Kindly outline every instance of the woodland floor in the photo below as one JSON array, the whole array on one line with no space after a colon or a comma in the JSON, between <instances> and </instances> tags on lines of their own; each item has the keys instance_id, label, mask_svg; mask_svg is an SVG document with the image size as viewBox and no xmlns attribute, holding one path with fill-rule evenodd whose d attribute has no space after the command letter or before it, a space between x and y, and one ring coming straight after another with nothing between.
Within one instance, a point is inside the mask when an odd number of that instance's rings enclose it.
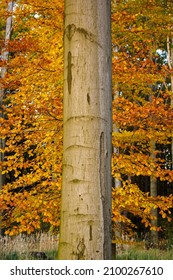
<instances>
[{"instance_id":1,"label":"woodland floor","mask_svg":"<svg viewBox=\"0 0 173 280\"><path fill-rule=\"evenodd\" d=\"M58 244L58 239L57 235L53 235L49 233L38 233L40 234L27 236L21 234L21 235L14 237L5 236L0 238L0 260L12 260L43 259L56 260L57 256ZM132 244L121 244L117 246L116 250L116 254L114 255L114 259L121 260L173 260L173 249L171 245L169 248L154 249L152 248L146 249L143 241L140 242L135 242Z\"/></svg>"}]
</instances>

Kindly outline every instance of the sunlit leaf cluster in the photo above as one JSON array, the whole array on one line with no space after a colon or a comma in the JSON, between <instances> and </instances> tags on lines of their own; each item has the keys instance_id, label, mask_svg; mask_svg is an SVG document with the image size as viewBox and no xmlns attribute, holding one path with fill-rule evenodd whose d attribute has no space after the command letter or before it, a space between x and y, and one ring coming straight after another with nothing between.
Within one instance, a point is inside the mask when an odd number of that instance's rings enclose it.
<instances>
[{"instance_id":1,"label":"sunlit leaf cluster","mask_svg":"<svg viewBox=\"0 0 173 280\"><path fill-rule=\"evenodd\" d=\"M16 1L13 14L13 28L10 42L8 42L9 60L6 62L8 71L2 83L5 90L5 94L2 109L4 113L4 117L0 119L1 131L0 137L5 139L5 148L2 152L5 154L5 159L1 164L1 170L6 179L6 183L3 187L1 193L2 208L3 212L2 225L7 229L6 232L12 235L21 232L31 233L36 229L44 228L47 225L59 226L59 212L61 181L62 151L62 93L63 51L62 47L63 33L63 1L22 1ZM6 9L5 5L8 1L4 1L4 9Z\"/></svg>"},{"instance_id":2,"label":"sunlit leaf cluster","mask_svg":"<svg viewBox=\"0 0 173 280\"><path fill-rule=\"evenodd\" d=\"M166 192L167 187L172 188L173 177L171 149L173 134L173 114L172 101L173 95L171 85L171 70L168 65L167 37L172 36L173 18L173 5L168 1L153 0L149 1L143 1L139 0L133 1L123 1L113 1L112 28L113 70L113 148L112 171L115 181L119 181L119 187L116 187L113 193L113 219L117 228L122 224L133 228L130 218L136 216L143 223L145 227L154 230L161 229L153 227L151 221L157 218L152 215L152 209L157 209L161 217L171 220L170 216L172 205L172 194L164 196L158 194L158 197L150 197L150 178L155 178L158 185L164 182L165 192L163 189L162 193ZM143 192L143 185L142 180L146 182L145 187L148 191L147 193ZM122 223L116 223L117 220ZM155 149L152 148L154 143Z\"/></svg>"},{"instance_id":3,"label":"sunlit leaf cluster","mask_svg":"<svg viewBox=\"0 0 173 280\"><path fill-rule=\"evenodd\" d=\"M8 61L0 60L0 67L7 67L7 72L5 78L0 80L0 85L4 90L3 104L0 109L3 113L0 119L0 138L5 141L5 148L0 147L5 159L0 164L1 171L5 179L5 183L0 191L1 225L7 234L13 235L23 232L30 234L36 230L54 228L59 227L60 219L59 215L61 186L62 164L62 141L63 129L62 125L63 49L63 21L64 13L63 0L17 0L15 4L13 15L13 25L11 38L6 47L9 54ZM153 0L112 0L112 70L113 92L113 128L112 141L113 145L112 168L113 178L119 182L119 187L113 185L112 221L115 229L130 234L137 228L130 217L138 217L145 227L154 230L161 230L153 227L151 221L155 219L152 213L152 208L157 209L161 217L170 221L170 210L173 206L172 194L162 195L151 197L149 193L142 190L141 180L153 176L160 182L164 182L166 187L172 188L173 176L171 150L171 146L173 135L173 117L171 80L172 70L168 65L167 54L167 37L173 36L173 7L171 1ZM4 29L7 18L12 15L7 12L7 0L1 0L0 9L0 50L4 49ZM152 147L153 140L156 147L153 152Z\"/></svg>"}]
</instances>

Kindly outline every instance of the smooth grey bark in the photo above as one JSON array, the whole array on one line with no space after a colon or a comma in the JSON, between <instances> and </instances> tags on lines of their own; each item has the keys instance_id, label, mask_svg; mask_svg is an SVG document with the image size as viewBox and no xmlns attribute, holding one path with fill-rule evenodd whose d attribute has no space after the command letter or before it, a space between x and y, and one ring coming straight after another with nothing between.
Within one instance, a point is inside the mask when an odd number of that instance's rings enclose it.
<instances>
[{"instance_id":1,"label":"smooth grey bark","mask_svg":"<svg viewBox=\"0 0 173 280\"><path fill-rule=\"evenodd\" d=\"M1 52L1 60L6 64L7 60L8 62L9 51L7 50L7 46L9 39L10 41L12 26L12 15L11 15L7 18L6 23L5 36L4 43L4 47ZM5 93L3 86L0 83L0 116L2 119L3 115L3 107L2 109L4 95ZM4 160L4 155L3 150L5 146L5 142L4 139L0 138L0 162L3 162ZM5 75L7 71L7 69L6 65L2 67L1 66L1 70L0 74L2 81L5 77ZM10 1L8 4L8 12L11 13L12 13L13 9L13 1ZM0 189L1 189L4 182L4 177L0 171Z\"/></svg>"},{"instance_id":2,"label":"smooth grey bark","mask_svg":"<svg viewBox=\"0 0 173 280\"><path fill-rule=\"evenodd\" d=\"M168 54L167 56L169 69L172 70L173 68L173 39L168 36L167 37L167 54ZM171 93L172 91L171 98L171 108L173 108L173 75L171 70L171 78L170 76L171 82ZM172 171L173 169L173 139L172 137L171 146L171 161Z\"/></svg>"},{"instance_id":3,"label":"smooth grey bark","mask_svg":"<svg viewBox=\"0 0 173 280\"><path fill-rule=\"evenodd\" d=\"M84 260L111 259L111 187L112 183L111 170L112 138L111 139L112 125L112 92L111 81L112 77L111 72L111 0L65 0L65 7L64 57L64 122L63 157L63 173L60 236L58 255L58 259L73 259Z\"/></svg>"},{"instance_id":4,"label":"smooth grey bark","mask_svg":"<svg viewBox=\"0 0 173 280\"><path fill-rule=\"evenodd\" d=\"M8 42L10 40L12 28L12 16L14 1L10 1L8 4L8 11L10 14L6 21L5 34L4 43L4 47L1 52L1 59L5 64L5 66L1 67L0 72L0 76L2 80L5 78L5 73L6 75L7 69L6 63L8 60L9 52L7 48ZM4 117L3 110L3 101L5 93L5 91L2 84L0 82L0 118L2 118ZM0 136L0 162L3 163L4 159L4 153L5 143L5 139ZM2 175L2 170L0 170L0 189L2 189L2 187L5 182L5 178L3 174ZM0 235L1 233L1 224L0 226Z\"/></svg>"},{"instance_id":5,"label":"smooth grey bark","mask_svg":"<svg viewBox=\"0 0 173 280\"><path fill-rule=\"evenodd\" d=\"M157 196L157 180L153 173L150 177L150 196L155 197ZM151 231L151 242L152 247L158 248L158 231ZM155 142L154 140L151 140L150 145L150 153L152 161L155 162L156 157L155 155L155 151L156 147ZM151 221L152 227L158 227L158 211L157 207L155 210L153 207L152 211L152 215L156 217L157 218ZM153 172L154 174L154 171Z\"/></svg>"}]
</instances>

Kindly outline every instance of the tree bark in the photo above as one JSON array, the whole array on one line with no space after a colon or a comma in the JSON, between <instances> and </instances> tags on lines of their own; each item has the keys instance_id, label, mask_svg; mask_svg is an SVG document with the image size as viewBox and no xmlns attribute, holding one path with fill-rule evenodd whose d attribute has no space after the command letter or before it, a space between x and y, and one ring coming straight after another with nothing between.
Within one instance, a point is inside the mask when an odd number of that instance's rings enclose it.
<instances>
[{"instance_id":1,"label":"tree bark","mask_svg":"<svg viewBox=\"0 0 173 280\"><path fill-rule=\"evenodd\" d=\"M6 66L1 67L1 72L0 76L2 80L5 78L5 73L6 75L7 69L6 63L8 60L9 52L7 48L8 42L10 40L12 27L12 15L9 15L9 16L6 21L5 35L4 42L4 47L1 52L1 58L5 65ZM0 117L2 118L4 117L3 110L3 101L5 93L5 91L1 83L0 85ZM4 153L3 151L5 147L5 140L2 138L0 138L0 162L2 163L4 160ZM8 4L8 12L11 13L13 12L13 6L14 2L12 1L11 0ZM2 171L0 171L0 189L1 189L4 183L4 176L2 173Z\"/></svg>"},{"instance_id":2,"label":"tree bark","mask_svg":"<svg viewBox=\"0 0 173 280\"><path fill-rule=\"evenodd\" d=\"M7 60L8 62L9 51L7 50L7 46L9 39L10 41L12 26L12 15L9 15L9 16L6 21L5 34L4 43L4 47L1 52L1 60L6 64ZM4 118L3 107L3 98L4 100L5 91L3 86L0 82L0 118ZM4 153L5 143L5 139L0 136L0 163L2 164L4 160ZM2 167L0 170L0 191L5 182L5 177L2 173ZM7 67L6 65L2 67L1 68L0 76L2 80L5 78L5 75L7 71ZM8 4L8 12L12 14L13 10L13 1L10 1ZM0 214L0 235L2 235L2 225L1 227L2 211Z\"/></svg>"},{"instance_id":3,"label":"tree bark","mask_svg":"<svg viewBox=\"0 0 173 280\"><path fill-rule=\"evenodd\" d=\"M172 72L173 66L173 39L168 36L167 37L167 51L168 55L167 56L169 69L171 70L171 77L170 75L171 83L171 108L173 108L173 76ZM173 171L173 139L172 137L171 144L171 165Z\"/></svg>"},{"instance_id":4,"label":"tree bark","mask_svg":"<svg viewBox=\"0 0 173 280\"><path fill-rule=\"evenodd\" d=\"M154 175L154 170L153 173L150 177L150 196L155 197L157 197L157 180L155 176ZM159 247L158 246L158 231L151 231L151 246L155 248ZM151 158L154 163L156 158L155 154L155 150L156 148L155 141L153 140L151 140L150 144L150 148ZM158 210L153 208L152 211L152 215L156 217L156 219L151 221L152 227L158 227Z\"/></svg>"},{"instance_id":5,"label":"tree bark","mask_svg":"<svg viewBox=\"0 0 173 280\"><path fill-rule=\"evenodd\" d=\"M112 120L111 65L111 0L90 0L86 1L80 0L65 0L65 7L64 58L64 131L63 154L63 175L61 217L60 236L59 251L58 255L59 259L81 259L85 260L96 259L111 259L111 185L112 181L111 174L111 160L112 146L111 142Z\"/></svg>"}]
</instances>

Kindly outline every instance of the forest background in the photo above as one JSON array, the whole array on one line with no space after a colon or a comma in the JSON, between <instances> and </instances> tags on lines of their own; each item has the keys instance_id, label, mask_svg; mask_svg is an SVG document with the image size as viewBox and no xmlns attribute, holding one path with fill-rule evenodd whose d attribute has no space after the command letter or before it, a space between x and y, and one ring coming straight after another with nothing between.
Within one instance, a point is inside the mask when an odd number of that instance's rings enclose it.
<instances>
[{"instance_id":1,"label":"forest background","mask_svg":"<svg viewBox=\"0 0 173 280\"><path fill-rule=\"evenodd\" d=\"M112 2L112 68L113 126L112 141L113 145L112 168L112 202L113 242L121 242L126 235L131 236L135 233L140 237L144 234L151 233L152 244L158 244L160 238L167 240L172 238L173 234L172 220L173 198L173 2L168 0L118 0ZM1 167L0 183L1 233L12 236L21 233L31 234L40 231L58 231L60 222L61 181L62 169L62 145L63 125L62 121L63 101L63 25L64 9L62 0L47 1L43 0L25 0L11 1L1 0L0 7L0 46L1 50L0 63L1 70L0 85L0 145Z\"/></svg>"}]
</instances>

